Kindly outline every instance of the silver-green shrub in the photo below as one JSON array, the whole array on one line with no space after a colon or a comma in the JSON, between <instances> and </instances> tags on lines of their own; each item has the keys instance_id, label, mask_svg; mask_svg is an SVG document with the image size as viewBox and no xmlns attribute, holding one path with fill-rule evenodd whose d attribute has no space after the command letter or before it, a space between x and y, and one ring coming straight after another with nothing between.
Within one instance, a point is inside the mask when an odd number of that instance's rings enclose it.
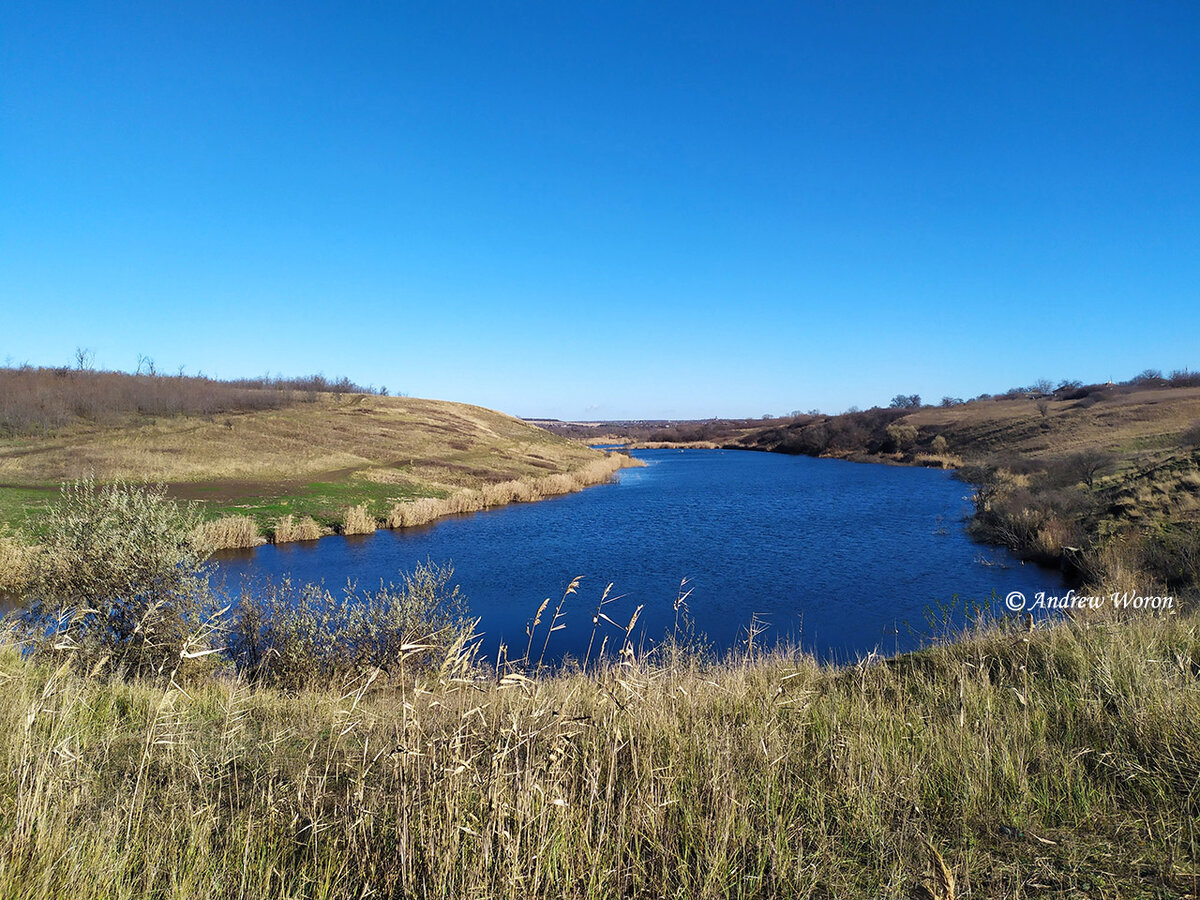
<instances>
[{"instance_id":1,"label":"silver-green shrub","mask_svg":"<svg viewBox=\"0 0 1200 900\"><path fill-rule=\"evenodd\" d=\"M135 675L176 671L182 661L204 656L220 608L208 586L204 555L194 544L197 512L166 500L164 489L118 483L99 487L90 478L62 486L60 502L47 510L14 629L19 639L31 652L69 651L76 662L91 669L106 668Z\"/></svg>"}]
</instances>

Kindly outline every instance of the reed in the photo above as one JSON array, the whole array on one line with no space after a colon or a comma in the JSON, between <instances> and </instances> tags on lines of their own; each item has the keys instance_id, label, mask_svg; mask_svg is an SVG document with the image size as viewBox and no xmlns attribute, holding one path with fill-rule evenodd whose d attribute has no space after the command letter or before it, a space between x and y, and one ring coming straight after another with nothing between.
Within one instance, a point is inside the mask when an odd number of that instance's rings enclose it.
<instances>
[{"instance_id":1,"label":"reed","mask_svg":"<svg viewBox=\"0 0 1200 900\"><path fill-rule=\"evenodd\" d=\"M348 507L343 515L342 533L347 535L368 534L374 533L377 526L376 520L370 509L369 504L364 504Z\"/></svg>"},{"instance_id":2,"label":"reed","mask_svg":"<svg viewBox=\"0 0 1200 900\"><path fill-rule=\"evenodd\" d=\"M0 526L0 594L19 592L24 586L30 574L34 549L21 535L14 533L6 526Z\"/></svg>"},{"instance_id":3,"label":"reed","mask_svg":"<svg viewBox=\"0 0 1200 900\"><path fill-rule=\"evenodd\" d=\"M277 544L317 540L330 532L322 527L310 515L298 518L294 514L289 514L280 518L276 523L273 534L273 542Z\"/></svg>"},{"instance_id":4,"label":"reed","mask_svg":"<svg viewBox=\"0 0 1200 900\"><path fill-rule=\"evenodd\" d=\"M261 535L257 521L252 516L242 515L230 515L202 522L196 527L195 540L197 546L208 552L223 549L252 548L266 543L266 539Z\"/></svg>"},{"instance_id":5,"label":"reed","mask_svg":"<svg viewBox=\"0 0 1200 900\"><path fill-rule=\"evenodd\" d=\"M97 678L0 648L0 845L0 895L26 898L144 896L192 898L393 896L490 898L1027 897L1049 884L1053 895L1184 896L1195 893L1200 866L1199 693L1200 627L1191 615L1019 629L997 625L955 644L900 658L833 668L784 649L726 659L621 655L601 669L526 676L512 669L486 676L462 639L404 678L367 673L277 691L228 676L181 682Z\"/></svg>"},{"instance_id":6,"label":"reed","mask_svg":"<svg viewBox=\"0 0 1200 900\"><path fill-rule=\"evenodd\" d=\"M393 504L384 520L388 528L397 528L424 525L446 516L470 513L518 502L531 502L546 498L579 491L587 487L608 482L622 468L644 466L643 462L624 454L610 453L603 458L591 461L578 469L565 473L557 473L531 478L514 479L484 486L479 489L461 489L444 498L423 498Z\"/></svg>"}]
</instances>

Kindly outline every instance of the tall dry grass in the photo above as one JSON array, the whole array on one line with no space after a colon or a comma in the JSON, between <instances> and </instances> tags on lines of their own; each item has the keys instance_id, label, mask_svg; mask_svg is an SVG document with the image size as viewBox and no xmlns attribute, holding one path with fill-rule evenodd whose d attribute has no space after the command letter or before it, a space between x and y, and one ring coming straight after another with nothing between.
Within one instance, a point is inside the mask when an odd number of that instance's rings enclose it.
<instances>
[{"instance_id":1,"label":"tall dry grass","mask_svg":"<svg viewBox=\"0 0 1200 900\"><path fill-rule=\"evenodd\" d=\"M330 532L324 529L310 516L305 516L298 518L293 514L287 514L277 520L273 533L273 542L277 544L317 540Z\"/></svg>"},{"instance_id":2,"label":"tall dry grass","mask_svg":"<svg viewBox=\"0 0 1200 900\"><path fill-rule=\"evenodd\" d=\"M363 504L348 507L343 514L342 533L347 535L370 534L376 530L377 524L375 517L371 512L369 504Z\"/></svg>"},{"instance_id":3,"label":"tall dry grass","mask_svg":"<svg viewBox=\"0 0 1200 900\"><path fill-rule=\"evenodd\" d=\"M224 549L254 548L263 544L267 541L261 534L257 521L250 515L229 515L199 523L195 533L195 541L198 547L208 552Z\"/></svg>"},{"instance_id":4,"label":"tall dry grass","mask_svg":"<svg viewBox=\"0 0 1200 900\"><path fill-rule=\"evenodd\" d=\"M864 897L1189 896L1200 871L1200 690L1200 629L1195 618L1178 616L1016 630L1000 626L957 645L843 668L823 667L802 654L776 653L730 660L630 658L597 672L534 677L484 669L459 642L421 673L397 680L372 675L282 693L225 677L181 684L91 678L0 650L0 845L0 895L26 898L177 897L729 898Z\"/></svg>"},{"instance_id":5,"label":"tall dry grass","mask_svg":"<svg viewBox=\"0 0 1200 900\"><path fill-rule=\"evenodd\" d=\"M622 468L643 466L641 461L623 454L611 453L601 459L593 460L576 470L531 478L515 479L488 485L478 489L462 489L444 498L423 498L393 504L386 518L387 527L394 528L423 525L445 516L475 512L518 502L529 502L579 491L587 487L608 482Z\"/></svg>"},{"instance_id":6,"label":"tall dry grass","mask_svg":"<svg viewBox=\"0 0 1200 900\"><path fill-rule=\"evenodd\" d=\"M13 532L5 525L0 525L0 593L16 593L24 587L31 572L34 549L22 536Z\"/></svg>"}]
</instances>

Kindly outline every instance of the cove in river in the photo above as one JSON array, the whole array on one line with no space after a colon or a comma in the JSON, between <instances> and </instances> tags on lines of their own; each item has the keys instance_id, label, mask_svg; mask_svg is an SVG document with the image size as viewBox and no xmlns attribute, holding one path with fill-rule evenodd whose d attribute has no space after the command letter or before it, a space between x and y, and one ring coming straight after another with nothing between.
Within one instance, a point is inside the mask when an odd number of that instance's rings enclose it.
<instances>
[{"instance_id":1,"label":"cove in river","mask_svg":"<svg viewBox=\"0 0 1200 900\"><path fill-rule=\"evenodd\" d=\"M442 520L424 527L221 554L217 572L234 589L243 577L291 575L302 581L322 581L334 591L352 580L364 589L394 580L421 561L451 562L484 638L482 651L493 658L502 639L514 659L525 652L527 624L543 599L552 598L545 620L573 577L583 576L578 594L566 599L564 627L551 638L546 662L582 657L588 645L596 603L610 581L621 599L604 609L613 620L624 624L637 606L644 605L636 633L648 649L671 631L681 578L693 590L686 603L697 631L721 652L742 644L753 615L770 626L759 641L790 641L826 660L848 661L870 652L901 653L964 623L967 610L982 605L1004 615L1002 598L1012 591L1054 593L1064 585L1057 572L1021 562L1004 551L972 543L965 530L970 488L947 472L745 451L647 450L633 453L648 463L646 468L621 470L618 481L570 495ZM596 645L605 633L618 637L614 627L602 623Z\"/></svg>"}]
</instances>

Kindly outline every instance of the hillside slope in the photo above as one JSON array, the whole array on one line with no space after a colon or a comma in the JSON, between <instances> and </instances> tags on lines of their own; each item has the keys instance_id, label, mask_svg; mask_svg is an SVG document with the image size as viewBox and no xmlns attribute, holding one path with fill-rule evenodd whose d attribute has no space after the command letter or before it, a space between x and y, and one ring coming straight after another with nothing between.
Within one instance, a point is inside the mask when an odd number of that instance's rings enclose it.
<instances>
[{"instance_id":1,"label":"hillside slope","mask_svg":"<svg viewBox=\"0 0 1200 900\"><path fill-rule=\"evenodd\" d=\"M210 515L234 513L252 515L266 531L280 515L310 516L325 527L340 523L348 506L366 503L374 516L383 517L392 503L424 497L439 498L504 482L578 472L605 459L603 454L499 412L452 402L360 394L325 394L277 408L210 415L181 415L100 427L76 426L48 435L0 440L0 521L36 527L36 511L66 481L93 475L99 481L122 480L163 483L171 497L202 501Z\"/></svg>"}]
</instances>

